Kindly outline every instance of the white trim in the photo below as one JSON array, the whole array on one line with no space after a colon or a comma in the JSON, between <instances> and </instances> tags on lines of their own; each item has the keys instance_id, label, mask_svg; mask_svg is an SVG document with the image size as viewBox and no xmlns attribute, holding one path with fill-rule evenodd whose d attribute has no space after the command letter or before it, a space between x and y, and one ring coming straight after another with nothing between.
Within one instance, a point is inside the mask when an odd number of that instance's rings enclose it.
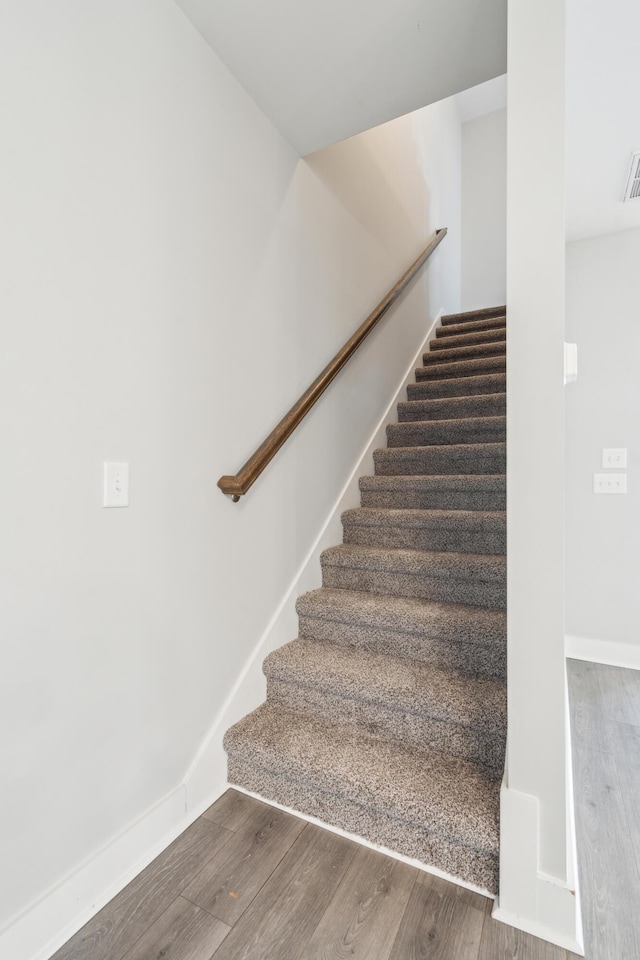
<instances>
[{"instance_id":1,"label":"white trim","mask_svg":"<svg viewBox=\"0 0 640 960\"><path fill-rule=\"evenodd\" d=\"M581 948L580 953L584 955L584 935L581 904L581 893L579 879L575 809L573 765L573 746L571 736L571 730L568 679L565 659L564 685L565 707L565 762L566 784L566 814L567 834L566 838L567 846L566 854L567 862L567 885L574 891L576 902L576 938Z\"/></svg>"},{"instance_id":2,"label":"white trim","mask_svg":"<svg viewBox=\"0 0 640 960\"><path fill-rule=\"evenodd\" d=\"M0 955L15 960L39 960L48 957L65 942L165 847L173 838L172 832L178 819L181 824L185 814L184 788L180 786L148 810L135 822L111 840L11 921L0 933Z\"/></svg>"},{"instance_id":3,"label":"white trim","mask_svg":"<svg viewBox=\"0 0 640 960\"><path fill-rule=\"evenodd\" d=\"M222 743L223 736L228 728L259 706L266 698L266 684L262 669L262 662L268 654L297 636L298 629L295 603L299 595L320 586L320 555L324 549L342 541L340 516L343 511L359 504L359 476L373 473L373 450L386 444L386 425L395 420L397 404L407 385L414 380L415 367L421 365L422 356L444 311L440 309L370 437L355 462L351 473L320 530L314 542L245 665L213 723L184 778L189 809L208 793L208 784L226 779L226 756Z\"/></svg>"},{"instance_id":4,"label":"white trim","mask_svg":"<svg viewBox=\"0 0 640 960\"><path fill-rule=\"evenodd\" d=\"M625 643L617 641L613 641L569 635L565 635L565 657L639 670L640 670L640 646Z\"/></svg>"},{"instance_id":5,"label":"white trim","mask_svg":"<svg viewBox=\"0 0 640 960\"><path fill-rule=\"evenodd\" d=\"M318 826L328 831L418 869L423 872L436 876L492 900L496 898L487 890L453 876L433 866L413 858L408 857L384 846L372 842L362 837L327 823L311 815L305 814L294 808L288 807L235 784L229 784L231 788L270 805L305 821Z\"/></svg>"},{"instance_id":6,"label":"white trim","mask_svg":"<svg viewBox=\"0 0 640 960\"><path fill-rule=\"evenodd\" d=\"M507 769L501 786L500 867L500 890L492 914L493 918L580 955L584 955L580 909L576 892L565 879L546 874L538 868L539 821L539 798L509 787Z\"/></svg>"},{"instance_id":7,"label":"white trim","mask_svg":"<svg viewBox=\"0 0 640 960\"><path fill-rule=\"evenodd\" d=\"M132 824L109 841L14 918L0 932L0 957L15 960L47 960L172 842L209 806L227 789L226 780L215 789L200 809L186 812L186 788L181 785L152 806Z\"/></svg>"},{"instance_id":8,"label":"white trim","mask_svg":"<svg viewBox=\"0 0 640 960\"><path fill-rule=\"evenodd\" d=\"M574 937L561 935L556 929L550 928L540 923L509 912L500 908L498 900L496 900L496 905L491 915L492 919L514 927L526 933L556 945L580 956L584 956L584 948Z\"/></svg>"}]
</instances>

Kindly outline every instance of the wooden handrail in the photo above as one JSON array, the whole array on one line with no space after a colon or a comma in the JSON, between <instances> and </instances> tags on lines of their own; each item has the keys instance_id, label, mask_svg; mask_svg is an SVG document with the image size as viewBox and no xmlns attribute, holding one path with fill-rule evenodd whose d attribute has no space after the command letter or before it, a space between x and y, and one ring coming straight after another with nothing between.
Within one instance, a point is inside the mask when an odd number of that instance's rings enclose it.
<instances>
[{"instance_id":1,"label":"wooden handrail","mask_svg":"<svg viewBox=\"0 0 640 960\"><path fill-rule=\"evenodd\" d=\"M383 316L397 299L447 234L447 227L436 231L428 245L384 298L356 331L244 465L236 475L221 476L217 484L224 494L230 495L235 503L248 491L269 463Z\"/></svg>"}]
</instances>

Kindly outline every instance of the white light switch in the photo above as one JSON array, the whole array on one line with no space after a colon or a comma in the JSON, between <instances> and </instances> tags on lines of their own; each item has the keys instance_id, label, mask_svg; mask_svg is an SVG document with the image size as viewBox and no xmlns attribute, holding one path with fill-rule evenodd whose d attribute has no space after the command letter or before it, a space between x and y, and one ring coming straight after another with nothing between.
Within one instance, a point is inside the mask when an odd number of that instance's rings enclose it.
<instances>
[{"instance_id":1,"label":"white light switch","mask_svg":"<svg viewBox=\"0 0 640 960\"><path fill-rule=\"evenodd\" d=\"M627 494L627 478L626 474L617 474L609 473L607 474L594 474L594 481L593 492L597 494Z\"/></svg>"},{"instance_id":2,"label":"white light switch","mask_svg":"<svg viewBox=\"0 0 640 960\"><path fill-rule=\"evenodd\" d=\"M603 448L602 453L602 468L612 468L623 469L627 467L627 448Z\"/></svg>"},{"instance_id":3,"label":"white light switch","mask_svg":"<svg viewBox=\"0 0 640 960\"><path fill-rule=\"evenodd\" d=\"M121 462L104 462L104 484L103 507L128 507L129 503L129 464Z\"/></svg>"}]
</instances>

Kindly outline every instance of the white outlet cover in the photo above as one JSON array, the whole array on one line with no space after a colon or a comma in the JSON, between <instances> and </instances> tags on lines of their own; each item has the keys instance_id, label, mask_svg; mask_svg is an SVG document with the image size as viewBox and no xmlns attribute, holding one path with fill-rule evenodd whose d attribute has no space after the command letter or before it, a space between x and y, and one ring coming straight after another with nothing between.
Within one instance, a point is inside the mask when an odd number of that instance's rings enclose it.
<instances>
[{"instance_id":1,"label":"white outlet cover","mask_svg":"<svg viewBox=\"0 0 640 960\"><path fill-rule=\"evenodd\" d=\"M608 473L606 474L594 474L593 485L593 492L596 494L627 494L627 474L618 474Z\"/></svg>"},{"instance_id":2,"label":"white outlet cover","mask_svg":"<svg viewBox=\"0 0 640 960\"><path fill-rule=\"evenodd\" d=\"M627 448L602 448L602 467L610 469L626 469L627 465Z\"/></svg>"},{"instance_id":3,"label":"white outlet cover","mask_svg":"<svg viewBox=\"0 0 640 960\"><path fill-rule=\"evenodd\" d=\"M105 462L103 473L103 505L106 508L129 507L129 464L125 462Z\"/></svg>"}]
</instances>

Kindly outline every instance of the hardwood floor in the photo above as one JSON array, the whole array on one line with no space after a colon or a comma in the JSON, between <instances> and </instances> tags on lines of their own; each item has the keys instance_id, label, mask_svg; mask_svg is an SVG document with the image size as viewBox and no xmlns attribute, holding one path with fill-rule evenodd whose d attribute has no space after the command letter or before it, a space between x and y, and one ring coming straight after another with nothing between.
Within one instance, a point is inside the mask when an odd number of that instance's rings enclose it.
<instances>
[{"instance_id":1,"label":"hardwood floor","mask_svg":"<svg viewBox=\"0 0 640 960\"><path fill-rule=\"evenodd\" d=\"M574 955L491 919L490 900L338 836L231 789L54 955L53 960L345 960L359 957L365 960L567 960ZM578 846L587 960L640 960L640 732L640 673L570 660L569 672Z\"/></svg>"},{"instance_id":2,"label":"hardwood floor","mask_svg":"<svg viewBox=\"0 0 640 960\"><path fill-rule=\"evenodd\" d=\"M569 691L571 714L577 841L586 957L590 960L638 960L640 956L640 672L575 660L568 661Z\"/></svg>"},{"instance_id":3,"label":"hardwood floor","mask_svg":"<svg viewBox=\"0 0 640 960\"><path fill-rule=\"evenodd\" d=\"M490 920L492 901L331 833L231 789L54 955L54 960L261 960L338 960L357 957L370 960L567 960L567 952Z\"/></svg>"}]
</instances>

